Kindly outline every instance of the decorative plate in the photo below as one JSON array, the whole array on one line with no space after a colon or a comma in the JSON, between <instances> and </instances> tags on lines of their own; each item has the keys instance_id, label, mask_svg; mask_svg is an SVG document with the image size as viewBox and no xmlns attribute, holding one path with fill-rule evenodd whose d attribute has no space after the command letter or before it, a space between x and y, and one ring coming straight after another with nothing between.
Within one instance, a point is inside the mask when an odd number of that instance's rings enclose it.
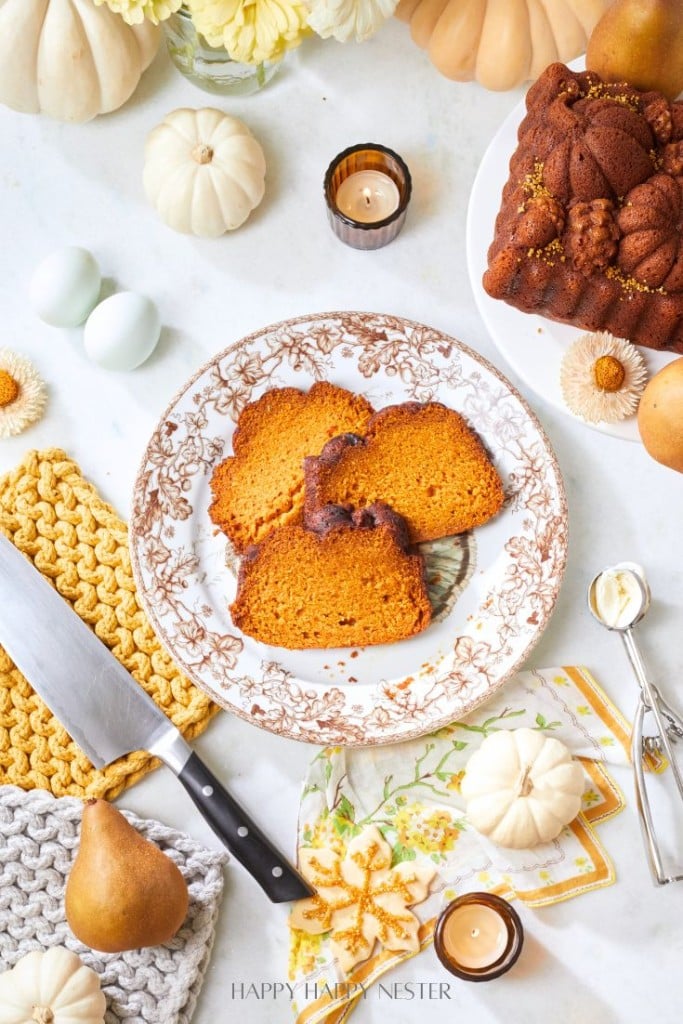
<instances>
[{"instance_id":1,"label":"decorative plate","mask_svg":"<svg viewBox=\"0 0 683 1024\"><path fill-rule=\"evenodd\" d=\"M364 745L393 742L424 734L457 719L492 694L524 660L546 626L557 597L566 560L567 522L564 489L556 459L538 422L520 395L492 365L454 339L431 328L391 316L349 312L306 316L268 327L230 346L199 371L171 403L150 440L135 484L131 531L132 560L140 596L154 627L182 670L220 705L255 724L288 737L318 744ZM366 396L376 409L408 400L440 401L465 415L490 452L506 488L504 510L473 533L428 547L429 570L441 580L434 594L438 614L424 633L396 644L357 649L296 651L267 647L240 633L232 623L228 607L236 592L235 561L208 516L213 468L231 452L231 436L241 409L268 389L290 385L305 390L322 378Z\"/></svg>"},{"instance_id":2,"label":"decorative plate","mask_svg":"<svg viewBox=\"0 0 683 1024\"><path fill-rule=\"evenodd\" d=\"M570 417L600 432L627 440L640 441L635 415L616 423L588 423L569 410L564 401L560 386L560 366L564 353L571 343L586 332L577 328L536 315L526 313L488 295L482 285L482 278L487 266L487 252L494 236L494 227L503 189L509 175L509 161L517 145L517 130L526 110L523 99L507 117L490 143L481 162L470 194L466 235L468 269L472 287L480 314L497 348L525 384L537 394ZM651 376L674 358L675 354L665 353L638 346ZM583 60L569 66L583 66Z\"/></svg>"}]
</instances>

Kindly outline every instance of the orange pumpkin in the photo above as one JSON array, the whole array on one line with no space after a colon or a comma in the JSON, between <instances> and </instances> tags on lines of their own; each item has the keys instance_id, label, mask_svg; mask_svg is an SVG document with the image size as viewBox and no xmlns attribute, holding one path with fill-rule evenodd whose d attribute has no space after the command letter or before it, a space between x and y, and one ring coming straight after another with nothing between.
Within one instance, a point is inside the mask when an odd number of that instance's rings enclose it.
<instances>
[{"instance_id":1,"label":"orange pumpkin","mask_svg":"<svg viewBox=\"0 0 683 1024\"><path fill-rule=\"evenodd\" d=\"M609 5L610 0L400 0L395 13L398 18L409 23L412 37L417 45L427 50L432 63L448 78L460 81L476 80L488 89L507 90L538 77L548 64L558 61L565 63L583 52L592 29Z\"/></svg>"}]
</instances>

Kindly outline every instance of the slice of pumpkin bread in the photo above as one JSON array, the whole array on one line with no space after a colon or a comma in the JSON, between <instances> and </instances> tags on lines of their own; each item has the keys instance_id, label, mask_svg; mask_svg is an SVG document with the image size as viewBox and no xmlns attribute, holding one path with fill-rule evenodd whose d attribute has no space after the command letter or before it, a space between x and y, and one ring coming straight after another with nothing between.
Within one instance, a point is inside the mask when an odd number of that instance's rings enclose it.
<instances>
[{"instance_id":1,"label":"slice of pumpkin bread","mask_svg":"<svg viewBox=\"0 0 683 1024\"><path fill-rule=\"evenodd\" d=\"M344 647L391 643L423 631L432 619L422 556L409 552L406 525L392 510L378 503L352 513L340 507L328 506L308 516L305 523L288 523L270 532L263 541L246 553L240 565L237 596L230 609L234 624L244 633L265 644L292 649Z\"/></svg>"},{"instance_id":2,"label":"slice of pumpkin bread","mask_svg":"<svg viewBox=\"0 0 683 1024\"><path fill-rule=\"evenodd\" d=\"M504 499L502 483L481 442L460 414L439 403L409 403L383 408L371 418L363 438L356 433L343 435L330 441L318 456L305 459L305 506L307 514L328 503L360 508L378 501L386 503L405 519L411 542L417 543L467 531L486 522L501 509Z\"/></svg>"},{"instance_id":3,"label":"slice of pumpkin bread","mask_svg":"<svg viewBox=\"0 0 683 1024\"><path fill-rule=\"evenodd\" d=\"M327 382L316 382L307 393L289 387L269 390L257 400L247 405L240 415L233 437L233 454L215 468L211 481L212 503L209 509L209 517L229 538L238 554L263 539L271 529L296 518L302 508L304 487L303 464L304 457L318 454L328 440L345 431L363 432L374 410L365 399Z\"/></svg>"}]
</instances>

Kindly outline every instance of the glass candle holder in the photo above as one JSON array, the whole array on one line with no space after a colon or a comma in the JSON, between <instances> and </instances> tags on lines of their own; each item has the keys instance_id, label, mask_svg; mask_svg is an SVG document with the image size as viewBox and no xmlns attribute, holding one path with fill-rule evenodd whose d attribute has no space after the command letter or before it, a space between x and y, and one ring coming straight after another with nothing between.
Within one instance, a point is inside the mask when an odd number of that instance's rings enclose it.
<instances>
[{"instance_id":1,"label":"glass candle holder","mask_svg":"<svg viewBox=\"0 0 683 1024\"><path fill-rule=\"evenodd\" d=\"M330 225L338 238L346 244L358 249L367 250L377 249L387 244L397 236L404 223L412 189L411 177L407 166L400 156L389 149L377 144L366 143L350 147L333 159L325 173L324 192Z\"/></svg>"},{"instance_id":2,"label":"glass candle holder","mask_svg":"<svg viewBox=\"0 0 683 1024\"><path fill-rule=\"evenodd\" d=\"M434 935L434 946L438 957L447 970L458 977L473 981L486 981L499 977L510 969L519 957L523 943L523 928L517 913L507 901L492 893L474 892L457 898L447 905L438 918Z\"/></svg>"},{"instance_id":3,"label":"glass candle holder","mask_svg":"<svg viewBox=\"0 0 683 1024\"><path fill-rule=\"evenodd\" d=\"M176 67L186 78L205 91L220 95L246 96L257 92L267 84L279 69L281 61L268 61L255 65L246 64L232 59L223 47L213 47L196 31L189 9L183 5L163 23L167 48L172 61Z\"/></svg>"}]
</instances>

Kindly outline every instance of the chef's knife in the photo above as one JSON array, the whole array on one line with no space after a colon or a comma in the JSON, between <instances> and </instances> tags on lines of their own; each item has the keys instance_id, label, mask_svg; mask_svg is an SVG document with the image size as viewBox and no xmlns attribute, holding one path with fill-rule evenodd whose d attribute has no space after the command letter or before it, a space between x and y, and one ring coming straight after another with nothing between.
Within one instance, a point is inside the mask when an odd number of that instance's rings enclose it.
<instances>
[{"instance_id":1,"label":"chef's knife","mask_svg":"<svg viewBox=\"0 0 683 1024\"><path fill-rule=\"evenodd\" d=\"M295 900L313 894L311 887L282 856L191 749L178 730L140 686L52 586L0 532L0 642L19 669L97 769L134 750L145 750L160 758L177 775L205 819L237 860L249 871L274 903Z\"/></svg>"}]
</instances>

